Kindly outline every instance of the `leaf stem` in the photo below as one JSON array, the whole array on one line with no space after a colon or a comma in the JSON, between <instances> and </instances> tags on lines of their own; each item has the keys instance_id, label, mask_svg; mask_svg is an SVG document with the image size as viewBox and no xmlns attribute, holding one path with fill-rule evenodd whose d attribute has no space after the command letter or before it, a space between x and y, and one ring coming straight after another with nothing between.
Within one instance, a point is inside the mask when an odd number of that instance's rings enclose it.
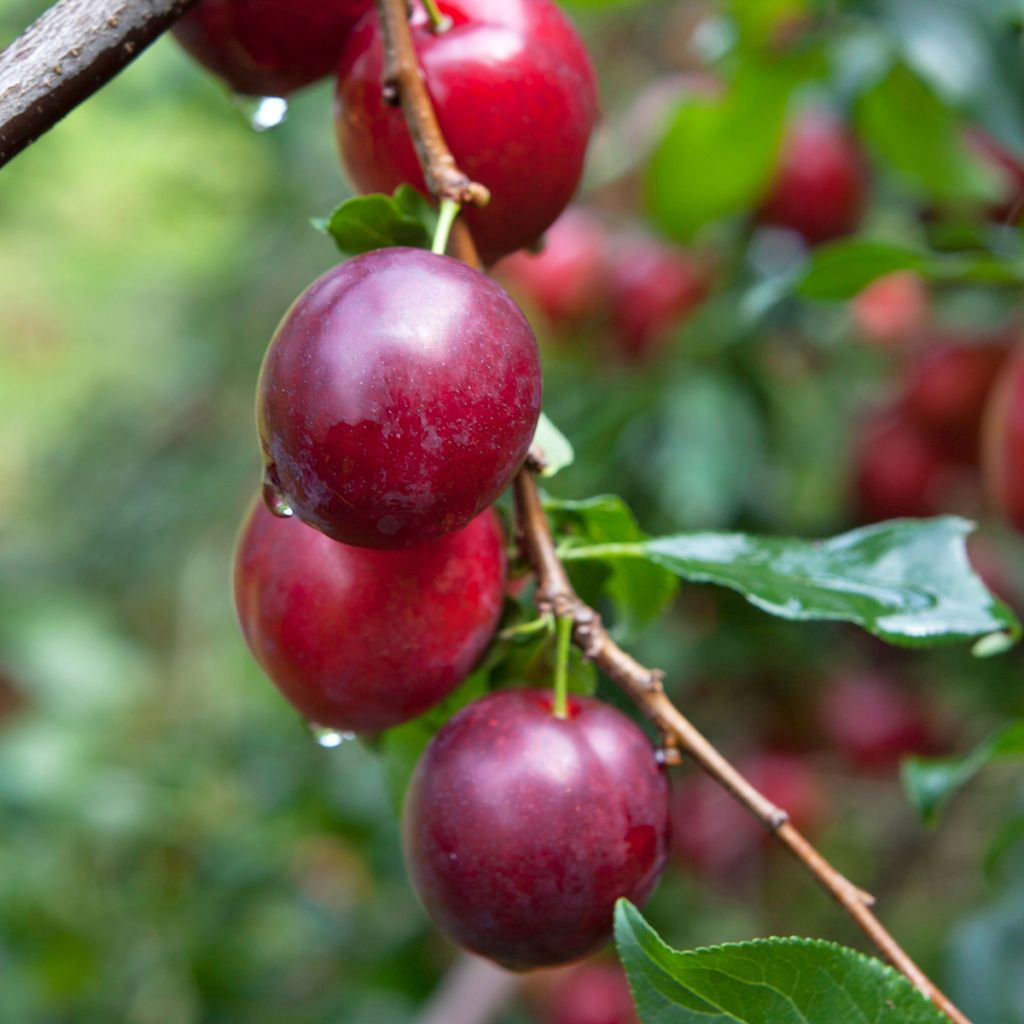
<instances>
[{"instance_id":1,"label":"leaf stem","mask_svg":"<svg viewBox=\"0 0 1024 1024\"><path fill-rule=\"evenodd\" d=\"M645 546L643 542L615 542L602 544L570 546L560 547L557 552L561 561L588 561L618 558L646 558Z\"/></svg>"},{"instance_id":2,"label":"leaf stem","mask_svg":"<svg viewBox=\"0 0 1024 1024\"><path fill-rule=\"evenodd\" d=\"M574 618L570 615L557 617L557 634L553 713L557 718L564 719L568 718L568 668L570 645L574 623Z\"/></svg>"},{"instance_id":3,"label":"leaf stem","mask_svg":"<svg viewBox=\"0 0 1024 1024\"><path fill-rule=\"evenodd\" d=\"M440 203L439 214L432 243L431 250L434 254L443 255L447 248L449 236L453 225L461 209L460 203L450 198L443 198Z\"/></svg>"},{"instance_id":4,"label":"leaf stem","mask_svg":"<svg viewBox=\"0 0 1024 1024\"><path fill-rule=\"evenodd\" d=\"M441 34L447 31L451 28L453 23L451 18L441 12L435 0L421 0L430 22L431 32L435 34Z\"/></svg>"}]
</instances>

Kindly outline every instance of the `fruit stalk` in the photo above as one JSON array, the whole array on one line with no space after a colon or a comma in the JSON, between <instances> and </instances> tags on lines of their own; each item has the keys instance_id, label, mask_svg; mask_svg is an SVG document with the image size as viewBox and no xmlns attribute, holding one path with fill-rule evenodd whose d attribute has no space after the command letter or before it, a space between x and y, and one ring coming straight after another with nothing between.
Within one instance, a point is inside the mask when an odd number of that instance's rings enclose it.
<instances>
[{"instance_id":1,"label":"fruit stalk","mask_svg":"<svg viewBox=\"0 0 1024 1024\"><path fill-rule=\"evenodd\" d=\"M471 180L457 165L444 139L431 101L421 74L416 54L405 0L376 0L385 50L385 94L396 104L400 103L430 191L439 201L450 200L460 204L486 205L490 197L488 190L482 185Z\"/></svg>"},{"instance_id":2,"label":"fruit stalk","mask_svg":"<svg viewBox=\"0 0 1024 1024\"><path fill-rule=\"evenodd\" d=\"M533 474L536 465L525 465L514 482L520 544L537 578L536 603L539 611L572 620L572 640L584 655L625 691L662 734L667 744L684 752L752 813L807 869L857 923L886 959L912 982L919 991L957 1024L971 1024L967 1017L936 987L870 910L874 899L839 873L788 820L787 814L756 790L672 703L662 687L662 672L645 668L611 639L597 615L575 593L557 553ZM387 80L401 105L426 179L439 201L467 196L457 183L466 181L445 142L418 66L405 0L375 0L386 45ZM471 239L461 223L455 237L456 251L471 264L480 265Z\"/></svg>"},{"instance_id":3,"label":"fruit stalk","mask_svg":"<svg viewBox=\"0 0 1024 1024\"><path fill-rule=\"evenodd\" d=\"M63 0L45 12L0 54L0 168L100 88L165 31L197 0Z\"/></svg>"}]
</instances>

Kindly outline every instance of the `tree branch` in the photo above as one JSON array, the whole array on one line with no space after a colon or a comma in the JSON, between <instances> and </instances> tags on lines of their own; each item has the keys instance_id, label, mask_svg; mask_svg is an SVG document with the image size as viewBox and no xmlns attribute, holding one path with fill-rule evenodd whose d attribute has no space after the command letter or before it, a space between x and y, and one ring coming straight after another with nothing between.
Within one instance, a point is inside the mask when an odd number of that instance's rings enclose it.
<instances>
[{"instance_id":1,"label":"tree branch","mask_svg":"<svg viewBox=\"0 0 1024 1024\"><path fill-rule=\"evenodd\" d=\"M0 54L0 168L118 73L162 33L196 0L60 0Z\"/></svg>"},{"instance_id":2,"label":"tree branch","mask_svg":"<svg viewBox=\"0 0 1024 1024\"><path fill-rule=\"evenodd\" d=\"M523 467L514 482L520 544L537 578L535 601L540 612L573 616L573 641L587 658L624 690L661 733L667 743L684 752L756 817L806 868L856 922L888 961L910 980L918 990L957 1024L971 1023L927 977L870 910L874 899L848 880L830 864L788 820L788 816L751 785L664 694L661 672L645 668L612 640L597 614L577 596L557 553L531 467ZM376 0L387 49L387 65L395 85L428 183L464 179L442 137L421 75L408 26L407 0ZM464 229L455 250L476 266L480 264ZM434 191L438 198L452 198L448 191Z\"/></svg>"}]
</instances>

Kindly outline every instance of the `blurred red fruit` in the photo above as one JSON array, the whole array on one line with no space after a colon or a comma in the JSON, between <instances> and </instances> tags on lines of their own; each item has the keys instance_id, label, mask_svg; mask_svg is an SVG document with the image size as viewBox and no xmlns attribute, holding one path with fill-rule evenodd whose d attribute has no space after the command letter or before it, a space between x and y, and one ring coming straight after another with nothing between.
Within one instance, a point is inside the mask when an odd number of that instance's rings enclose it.
<instances>
[{"instance_id":1,"label":"blurred red fruit","mask_svg":"<svg viewBox=\"0 0 1024 1024\"><path fill-rule=\"evenodd\" d=\"M882 769L894 766L903 756L938 752L940 745L935 735L927 708L922 699L899 683L879 675L863 674L841 678L833 682L825 693L820 708L821 726L828 743L859 769Z\"/></svg>"},{"instance_id":2,"label":"blurred red fruit","mask_svg":"<svg viewBox=\"0 0 1024 1024\"><path fill-rule=\"evenodd\" d=\"M996 173L1000 183L999 198L989 209L989 216L994 220L1016 223L1024 211L1024 160L986 132L977 128L969 128L966 134L966 140L969 147L992 170Z\"/></svg>"},{"instance_id":3,"label":"blurred red fruit","mask_svg":"<svg viewBox=\"0 0 1024 1024\"><path fill-rule=\"evenodd\" d=\"M703 774L689 777L676 787L673 812L673 843L676 854L686 865L701 874L721 878L731 874L770 840L770 835L761 824L715 781ZM762 794L789 814L791 820L800 831L810 834L821 826L827 803L822 787L804 760L794 755L761 752L738 763L739 769Z\"/></svg>"},{"instance_id":4,"label":"blurred red fruit","mask_svg":"<svg viewBox=\"0 0 1024 1024\"><path fill-rule=\"evenodd\" d=\"M940 336L930 340L914 361L905 380L902 405L909 418L940 444L943 451L956 458L972 463L977 463L982 422L987 402L1000 371L1009 356L1009 345L1004 339L972 342L961 337Z\"/></svg>"},{"instance_id":5,"label":"blurred red fruit","mask_svg":"<svg viewBox=\"0 0 1024 1024\"><path fill-rule=\"evenodd\" d=\"M561 979L552 993L544 1018L545 1024L639 1024L626 976L620 967L609 963L591 962L572 969Z\"/></svg>"},{"instance_id":6,"label":"blurred red fruit","mask_svg":"<svg viewBox=\"0 0 1024 1024\"><path fill-rule=\"evenodd\" d=\"M758 214L760 221L796 231L812 244L835 238L853 231L859 222L866 202L867 173L863 157L857 144L838 119L823 109L812 109L804 112L791 124L782 149L774 183Z\"/></svg>"},{"instance_id":7,"label":"blurred red fruit","mask_svg":"<svg viewBox=\"0 0 1024 1024\"><path fill-rule=\"evenodd\" d=\"M862 430L854 456L854 496L860 521L871 522L907 517L928 517L947 509L951 498L964 472L947 461L933 440L915 424L897 413L886 412L874 417Z\"/></svg>"},{"instance_id":8,"label":"blurred red fruit","mask_svg":"<svg viewBox=\"0 0 1024 1024\"><path fill-rule=\"evenodd\" d=\"M993 394L985 416L983 452L982 456L984 480L990 501L1009 522L1019 530L1024 531L1024 348L1022 348L1004 370Z\"/></svg>"},{"instance_id":9,"label":"blurred red fruit","mask_svg":"<svg viewBox=\"0 0 1024 1024\"><path fill-rule=\"evenodd\" d=\"M536 254L523 249L500 261L494 268L494 276L514 295L541 312L556 330L571 330L599 312L606 295L606 265L605 232L600 220L581 208L571 208L558 219L545 235L543 249Z\"/></svg>"},{"instance_id":10,"label":"blurred red fruit","mask_svg":"<svg viewBox=\"0 0 1024 1024\"><path fill-rule=\"evenodd\" d=\"M913 271L898 271L879 278L863 289L851 302L851 315L858 333L867 341L882 347L901 347L913 341L927 328L930 316L930 303L926 286L922 278Z\"/></svg>"},{"instance_id":11,"label":"blurred red fruit","mask_svg":"<svg viewBox=\"0 0 1024 1024\"><path fill-rule=\"evenodd\" d=\"M708 292L708 272L690 253L650 237L635 236L616 243L610 260L608 292L613 337L619 354L631 361L640 361L655 354L669 338L672 332L703 299Z\"/></svg>"}]
</instances>

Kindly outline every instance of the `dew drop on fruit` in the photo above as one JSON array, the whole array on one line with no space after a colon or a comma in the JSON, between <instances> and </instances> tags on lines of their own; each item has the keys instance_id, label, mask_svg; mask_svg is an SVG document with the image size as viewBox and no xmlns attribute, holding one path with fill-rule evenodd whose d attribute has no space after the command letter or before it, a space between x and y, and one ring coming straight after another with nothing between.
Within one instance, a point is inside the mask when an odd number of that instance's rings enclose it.
<instances>
[{"instance_id":1,"label":"dew drop on fruit","mask_svg":"<svg viewBox=\"0 0 1024 1024\"><path fill-rule=\"evenodd\" d=\"M334 749L351 740L356 739L356 733L347 731L341 731L333 728L319 725L313 722L307 722L307 726L316 744L325 749Z\"/></svg>"},{"instance_id":2,"label":"dew drop on fruit","mask_svg":"<svg viewBox=\"0 0 1024 1024\"><path fill-rule=\"evenodd\" d=\"M257 98L241 96L236 100L254 131L263 132L277 127L286 120L289 108L287 100L283 97L271 96Z\"/></svg>"},{"instance_id":3,"label":"dew drop on fruit","mask_svg":"<svg viewBox=\"0 0 1024 1024\"><path fill-rule=\"evenodd\" d=\"M277 483L276 475L272 467L265 467L262 485L262 498L267 509L273 515L279 518L289 518L294 515L294 511Z\"/></svg>"}]
</instances>

